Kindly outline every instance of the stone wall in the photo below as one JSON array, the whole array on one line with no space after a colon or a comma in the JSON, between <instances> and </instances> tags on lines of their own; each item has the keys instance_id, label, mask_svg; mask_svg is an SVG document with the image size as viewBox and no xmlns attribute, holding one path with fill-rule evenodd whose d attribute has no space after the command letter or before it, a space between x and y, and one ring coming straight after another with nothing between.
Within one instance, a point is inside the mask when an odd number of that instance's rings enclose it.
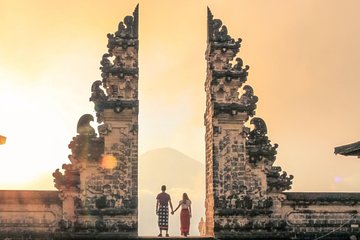
<instances>
[{"instance_id":1,"label":"stone wall","mask_svg":"<svg viewBox=\"0 0 360 240\"><path fill-rule=\"evenodd\" d=\"M58 191L31 191L9 190L0 190L0 239L33 239L35 238L50 239L58 228L58 224L62 218L62 202L58 195Z\"/></svg>"},{"instance_id":2,"label":"stone wall","mask_svg":"<svg viewBox=\"0 0 360 240\"><path fill-rule=\"evenodd\" d=\"M285 194L286 198L282 203L281 213L286 221L288 231L299 238L314 238L332 232L329 236L329 238L340 238L349 239L350 235L359 236L360 212L360 193L300 193L290 192Z\"/></svg>"},{"instance_id":3,"label":"stone wall","mask_svg":"<svg viewBox=\"0 0 360 240\"><path fill-rule=\"evenodd\" d=\"M303 193L289 192L282 195L271 195L274 201L272 206L265 211L255 211L255 208L245 210L237 209L237 212L224 209L218 216L218 221L220 224L215 230L215 237L222 239L234 238L239 239L337 239L358 239L360 233L359 229L360 217L360 193Z\"/></svg>"}]
</instances>

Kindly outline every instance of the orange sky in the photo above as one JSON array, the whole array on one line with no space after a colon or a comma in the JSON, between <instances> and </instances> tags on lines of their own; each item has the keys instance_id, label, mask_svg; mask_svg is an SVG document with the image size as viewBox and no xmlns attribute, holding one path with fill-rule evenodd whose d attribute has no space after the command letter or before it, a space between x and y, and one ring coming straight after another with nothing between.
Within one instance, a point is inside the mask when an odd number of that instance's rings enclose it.
<instances>
[{"instance_id":1,"label":"orange sky","mask_svg":"<svg viewBox=\"0 0 360 240\"><path fill-rule=\"evenodd\" d=\"M203 116L205 109L204 83L206 72L205 52L206 46L206 6L210 7L215 17L222 19L232 37L244 39L239 56L250 66L248 84L254 87L255 93L259 98L257 116L266 120L270 139L279 145L276 164L295 176L293 191L360 191L360 158L334 156L333 147L360 140L360 93L360 46L360 0L349 0L341 2L335 0L247 1L230 0L134 1L104 1L86 0L82 1L0 0L0 134L7 136L7 143L0 146L0 189L52 188L51 173L65 163L70 152L67 145L76 133L76 124L81 114L94 113L93 104L88 101L91 83L100 78L99 62L103 53L107 52L107 33L116 31L118 22L133 11L137 3L140 3L140 84L139 88L140 110L139 154L159 147L172 147L203 163L205 156ZM44 176L48 176L49 182L38 183Z\"/></svg>"}]
</instances>

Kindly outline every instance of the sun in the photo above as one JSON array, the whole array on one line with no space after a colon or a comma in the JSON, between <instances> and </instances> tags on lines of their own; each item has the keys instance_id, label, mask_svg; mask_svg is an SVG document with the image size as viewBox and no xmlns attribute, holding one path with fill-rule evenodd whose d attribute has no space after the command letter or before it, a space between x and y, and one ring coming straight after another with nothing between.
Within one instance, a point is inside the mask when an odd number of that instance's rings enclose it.
<instances>
[{"instance_id":1,"label":"sun","mask_svg":"<svg viewBox=\"0 0 360 240\"><path fill-rule=\"evenodd\" d=\"M116 157L115 157L112 155L104 155L101 161L101 167L105 169L112 169L116 167L117 165L117 161Z\"/></svg>"},{"instance_id":2,"label":"sun","mask_svg":"<svg viewBox=\"0 0 360 240\"><path fill-rule=\"evenodd\" d=\"M1 119L0 134L6 137L6 141L0 139L0 157L1 168L0 171L0 188L4 189L15 188L29 187L29 183L45 175L51 175L51 170L56 168L58 161L65 159L68 154L68 149L64 145L66 146L66 141L63 143L61 138L67 130L61 120L52 109L54 99L44 99L44 91L35 85L17 84L23 80L11 76L1 75L0 103L1 115ZM48 189L53 187L50 181ZM60 155L58 149L63 149ZM36 188L39 186L32 186Z\"/></svg>"}]
</instances>

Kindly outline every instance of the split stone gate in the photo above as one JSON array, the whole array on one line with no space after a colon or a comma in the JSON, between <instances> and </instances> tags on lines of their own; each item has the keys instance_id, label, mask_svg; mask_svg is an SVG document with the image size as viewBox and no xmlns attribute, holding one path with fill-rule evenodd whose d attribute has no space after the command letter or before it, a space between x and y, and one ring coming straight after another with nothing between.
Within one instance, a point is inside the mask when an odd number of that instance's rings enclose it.
<instances>
[{"instance_id":1,"label":"split stone gate","mask_svg":"<svg viewBox=\"0 0 360 240\"><path fill-rule=\"evenodd\" d=\"M273 165L276 158L277 144L272 144L267 135L265 120L255 116L255 111L258 100L253 88L247 84L249 68L238 55L242 40L230 37L226 27L220 19L215 19L208 8L208 30L206 55L207 67L207 75L205 83L206 97L205 125L206 129L206 235L222 239L234 238L239 239L349 239L359 237L360 209L360 193L305 193L283 192L291 188L293 176L286 173L279 167ZM89 123L95 120L92 115L86 114L79 119L76 135L68 145L71 150L70 163L62 166L63 171L57 170L53 173L55 186L59 191L0 191L0 237L15 238L49 239L58 238L72 239L87 238L137 238L138 214L138 114L139 110L138 91L139 70L138 65L138 5L132 16L126 16L114 34L108 34L108 52L103 55L100 65L102 79L92 83L90 100L94 103L98 125L98 135ZM252 126L251 130L244 124L249 121Z\"/></svg>"}]
</instances>

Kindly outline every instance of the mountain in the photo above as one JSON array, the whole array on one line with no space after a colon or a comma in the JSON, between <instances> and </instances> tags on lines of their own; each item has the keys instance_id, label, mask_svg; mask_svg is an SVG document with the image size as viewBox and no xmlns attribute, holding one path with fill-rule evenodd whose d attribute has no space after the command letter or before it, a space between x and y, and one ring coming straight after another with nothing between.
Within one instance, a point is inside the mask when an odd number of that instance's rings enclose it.
<instances>
[{"instance_id":1,"label":"mountain","mask_svg":"<svg viewBox=\"0 0 360 240\"><path fill-rule=\"evenodd\" d=\"M205 170L203 164L172 148L161 148L163 149L152 150L140 156L139 163L139 177L141 188L150 189L156 191L160 191L161 185L167 185L168 188L182 188L190 186L199 181L199 177L203 179Z\"/></svg>"},{"instance_id":2,"label":"mountain","mask_svg":"<svg viewBox=\"0 0 360 240\"><path fill-rule=\"evenodd\" d=\"M199 235L198 226L201 217L204 217L205 213L204 203L205 199L205 165L172 148L163 148L150 151L143 154L139 157L139 170L138 174L139 178L139 235L158 235L157 218L155 213L156 197L159 192L162 185L166 185L168 194L170 194L174 208L176 207L181 199L184 192L188 194L192 202L193 215L191 220L190 235ZM169 232L172 236L180 235L179 224L179 209L172 217L170 214Z\"/></svg>"}]
</instances>

